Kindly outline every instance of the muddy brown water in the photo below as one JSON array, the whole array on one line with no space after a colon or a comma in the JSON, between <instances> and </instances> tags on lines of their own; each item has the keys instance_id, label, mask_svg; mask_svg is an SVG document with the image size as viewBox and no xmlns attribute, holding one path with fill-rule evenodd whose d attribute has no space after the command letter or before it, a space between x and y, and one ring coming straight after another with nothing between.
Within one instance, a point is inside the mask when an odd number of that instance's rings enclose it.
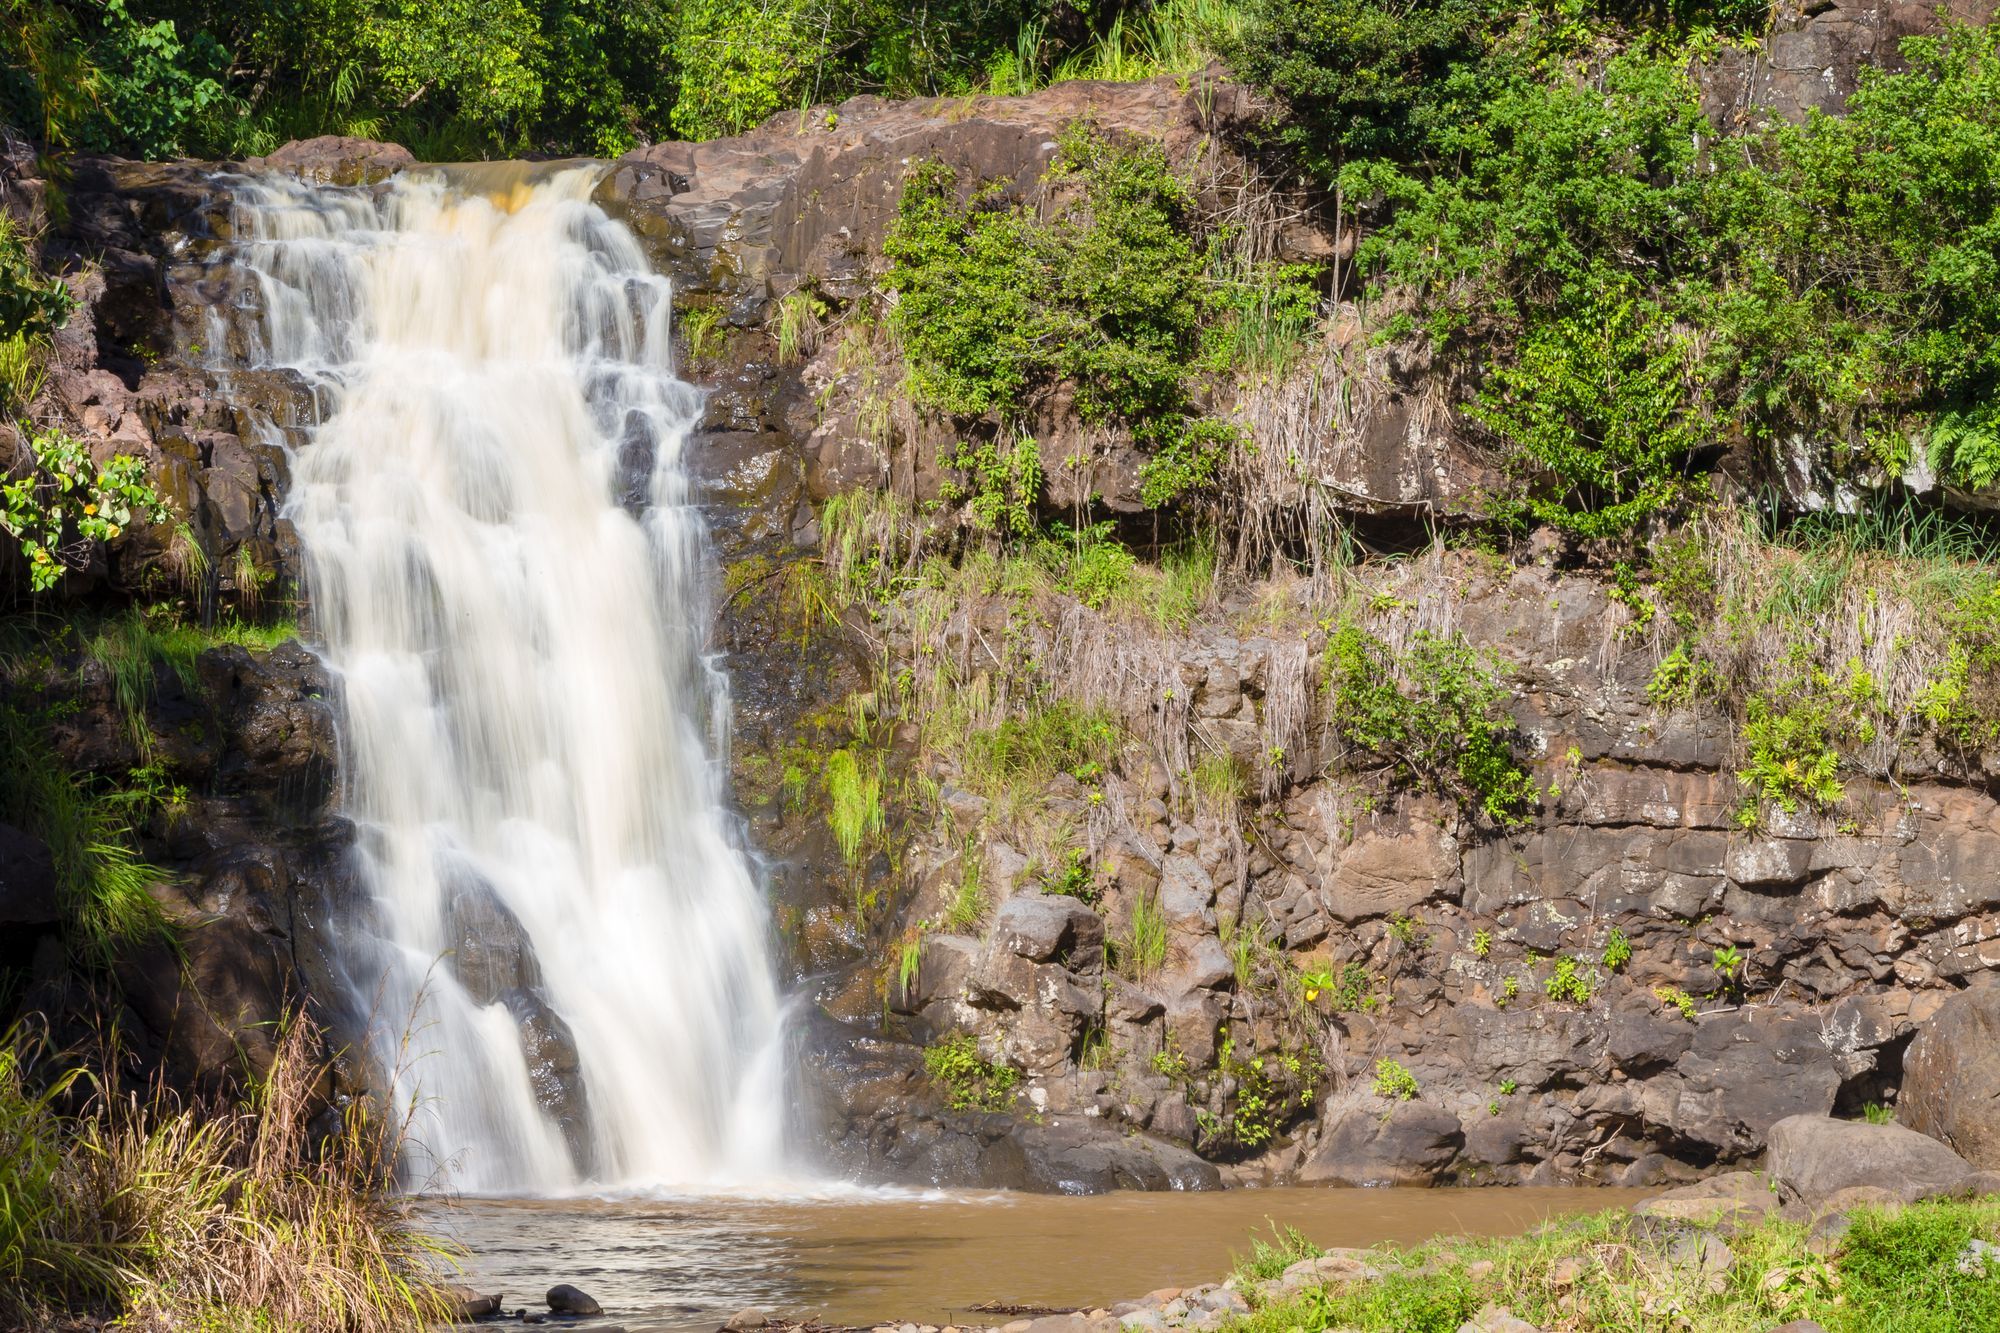
<instances>
[{"instance_id":1,"label":"muddy brown water","mask_svg":"<svg viewBox=\"0 0 2000 1333\"><path fill-rule=\"evenodd\" d=\"M698 1200L636 1201L465 1200L432 1215L434 1222L471 1249L466 1278L485 1291L504 1291L506 1308L541 1309L541 1295L556 1282L571 1282L598 1298L611 1321L635 1333L709 1333L733 1312L748 1306L850 1326L886 1321L1005 1323L1007 1315L969 1313L980 1302L1069 1309L1131 1298L1160 1287L1219 1280L1272 1222L1295 1227L1322 1247L1408 1244L1443 1235L1497 1235L1524 1232L1553 1216L1629 1206L1643 1190L1493 1188L1445 1190L1266 1189L1197 1194L848 1196L815 1201Z\"/></svg>"}]
</instances>

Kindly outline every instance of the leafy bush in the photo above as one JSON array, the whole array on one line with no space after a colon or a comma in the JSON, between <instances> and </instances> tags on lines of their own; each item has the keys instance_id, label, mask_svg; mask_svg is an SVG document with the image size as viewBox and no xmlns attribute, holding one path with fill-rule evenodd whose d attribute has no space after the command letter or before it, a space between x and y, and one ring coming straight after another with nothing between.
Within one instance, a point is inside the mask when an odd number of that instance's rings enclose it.
<instances>
[{"instance_id":1,"label":"leafy bush","mask_svg":"<svg viewBox=\"0 0 2000 1333\"><path fill-rule=\"evenodd\" d=\"M1795 813L1802 802L1822 808L1838 804L1845 794L1837 775L1842 764L1836 741L1840 736L1855 733L1853 697L1836 689L1834 680L1819 668L1810 666L1784 674L1748 699L1739 740L1744 752L1744 765L1737 778L1751 789L1751 803L1746 809L1746 822L1754 822L1755 802L1772 801L1787 814Z\"/></svg>"},{"instance_id":2,"label":"leafy bush","mask_svg":"<svg viewBox=\"0 0 2000 1333\"><path fill-rule=\"evenodd\" d=\"M927 1048L924 1053L924 1066L929 1077L942 1087L952 1110L996 1112L1008 1109L1016 1098L1019 1070L1003 1063L987 1062L980 1056L977 1041L968 1033L954 1033Z\"/></svg>"},{"instance_id":3,"label":"leafy bush","mask_svg":"<svg viewBox=\"0 0 2000 1333\"><path fill-rule=\"evenodd\" d=\"M148 863L136 849L129 817L114 794L103 793L63 765L46 740L44 720L12 707L0 707L0 818L42 840L50 850L66 939L73 955L87 963L108 967L122 949L163 937L167 932L165 917L151 889L168 878L167 872Z\"/></svg>"},{"instance_id":4,"label":"leafy bush","mask_svg":"<svg viewBox=\"0 0 2000 1333\"><path fill-rule=\"evenodd\" d=\"M1203 255L1192 241L1192 196L1155 143L1116 141L1080 121L1063 134L1048 178L1067 202L1047 221L988 187L961 203L956 172L940 162L918 163L906 178L898 214L883 247L893 263L885 282L898 296L890 319L907 359L911 399L957 419L997 418L1002 432L1019 431L1036 397L1060 381L1073 387L1075 410L1086 423L1122 425L1150 456L1141 469L1145 503L1162 506L1207 484L1237 433L1226 423L1201 417L1192 388L1210 302Z\"/></svg>"},{"instance_id":5,"label":"leafy bush","mask_svg":"<svg viewBox=\"0 0 2000 1333\"><path fill-rule=\"evenodd\" d=\"M28 340L45 337L66 323L74 303L68 288L59 278L43 274L34 263L25 240L19 233L10 216L0 212L0 338L20 340L25 354Z\"/></svg>"},{"instance_id":6,"label":"leafy bush","mask_svg":"<svg viewBox=\"0 0 2000 1333\"><path fill-rule=\"evenodd\" d=\"M1544 982L1545 993L1552 999L1585 1005L1591 998L1594 990L1590 977L1584 972L1584 966L1578 959L1568 956L1559 956L1554 961L1552 973Z\"/></svg>"},{"instance_id":7,"label":"leafy bush","mask_svg":"<svg viewBox=\"0 0 2000 1333\"><path fill-rule=\"evenodd\" d=\"M15 538L28 565L31 588L38 593L53 587L65 570L85 564L95 543L116 539L136 518L155 523L164 521L168 512L146 480L143 460L133 455L116 455L100 465L94 462L85 443L56 431L37 431L27 441L36 463L33 472L0 485L0 527Z\"/></svg>"},{"instance_id":8,"label":"leafy bush","mask_svg":"<svg viewBox=\"0 0 2000 1333\"><path fill-rule=\"evenodd\" d=\"M1501 823L1515 823L1526 817L1539 796L1532 778L1513 757L1500 704L1504 694L1493 662L1476 654L1460 634L1446 638L1419 630L1406 653L1397 654L1351 621L1343 621L1327 639L1325 662L1331 721L1348 743L1390 759L1412 780L1446 793Z\"/></svg>"}]
</instances>

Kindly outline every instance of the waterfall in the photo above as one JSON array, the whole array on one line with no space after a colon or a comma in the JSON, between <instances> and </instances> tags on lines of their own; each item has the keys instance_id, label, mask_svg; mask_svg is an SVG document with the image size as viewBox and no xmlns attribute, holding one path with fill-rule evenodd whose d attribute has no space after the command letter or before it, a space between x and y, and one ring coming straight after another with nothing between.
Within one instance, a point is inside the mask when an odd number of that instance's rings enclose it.
<instances>
[{"instance_id":1,"label":"waterfall","mask_svg":"<svg viewBox=\"0 0 2000 1333\"><path fill-rule=\"evenodd\" d=\"M315 389L320 409L294 453L286 515L297 529L319 650L340 684L342 769L365 915L340 927L342 956L400 1109L414 1111L402 1166L408 1183L491 1193L756 1184L779 1170L784 1104L779 1003L760 888L725 814L727 682L706 660L705 535L682 458L701 397L672 373L669 281L652 273L633 235L590 201L598 166L410 171L375 189L318 187L269 176L238 181L229 259L255 278L233 364L295 370Z\"/></svg>"}]
</instances>

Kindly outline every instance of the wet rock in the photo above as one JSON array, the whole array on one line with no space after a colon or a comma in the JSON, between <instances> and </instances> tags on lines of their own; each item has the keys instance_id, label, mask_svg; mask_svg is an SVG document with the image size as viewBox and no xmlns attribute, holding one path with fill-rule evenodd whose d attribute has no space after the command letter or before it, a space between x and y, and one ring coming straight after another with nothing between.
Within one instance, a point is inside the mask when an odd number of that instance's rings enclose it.
<instances>
[{"instance_id":1,"label":"wet rock","mask_svg":"<svg viewBox=\"0 0 2000 1333\"><path fill-rule=\"evenodd\" d=\"M54 866L46 843L10 825L0 824L0 926L28 926L52 924L59 919Z\"/></svg>"},{"instance_id":2,"label":"wet rock","mask_svg":"<svg viewBox=\"0 0 2000 1333\"><path fill-rule=\"evenodd\" d=\"M756 1307L749 1307L739 1311L730 1317L721 1327L729 1333L744 1333L748 1330L763 1329L773 1321L767 1311Z\"/></svg>"},{"instance_id":3,"label":"wet rock","mask_svg":"<svg viewBox=\"0 0 2000 1333\"><path fill-rule=\"evenodd\" d=\"M1817 1116L1793 1116L1771 1127L1767 1169L1784 1197L1812 1207L1844 1188L1866 1185L1882 1188L1907 1201L1933 1191L1957 1187L1973 1174L1973 1167L1938 1141L1898 1125L1876 1125Z\"/></svg>"},{"instance_id":4,"label":"wet rock","mask_svg":"<svg viewBox=\"0 0 2000 1333\"><path fill-rule=\"evenodd\" d=\"M2000 986L1985 986L1954 995L1918 1032L1905 1055L1897 1119L1913 1130L1939 1140L1976 1167L2000 1170L2000 1064L1992 1055L2000 1046Z\"/></svg>"},{"instance_id":5,"label":"wet rock","mask_svg":"<svg viewBox=\"0 0 2000 1333\"><path fill-rule=\"evenodd\" d=\"M603 1310L596 1300L581 1290L569 1284L559 1284L546 1292L545 1302L552 1313L579 1316L593 1316L602 1314Z\"/></svg>"}]
</instances>

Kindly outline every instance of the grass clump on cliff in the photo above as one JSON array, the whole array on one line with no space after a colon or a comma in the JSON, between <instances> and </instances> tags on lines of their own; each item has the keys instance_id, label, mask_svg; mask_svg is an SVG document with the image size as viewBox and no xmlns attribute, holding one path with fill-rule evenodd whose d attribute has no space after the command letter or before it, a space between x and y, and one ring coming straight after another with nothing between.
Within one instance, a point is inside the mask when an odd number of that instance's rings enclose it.
<instances>
[{"instance_id":1,"label":"grass clump on cliff","mask_svg":"<svg viewBox=\"0 0 2000 1333\"><path fill-rule=\"evenodd\" d=\"M1810 1318L1834 1333L1942 1333L2000 1327L2000 1276L1985 1270L1970 1243L2000 1237L2000 1202L1927 1201L1895 1212L1857 1209L1850 1229L1828 1255L1809 1250L1805 1225L1773 1220L1726 1237L1731 1262L1721 1273L1666 1255L1671 1240L1645 1236L1623 1212L1560 1220L1526 1236L1437 1242L1402 1252L1384 1248L1371 1260L1382 1278L1316 1287L1263 1305L1233 1325L1243 1333L1320 1333L1334 1329L1371 1333L1452 1333L1490 1304L1551 1333L1645 1333L1670 1326L1688 1333L1759 1333L1785 1321ZM1254 1254L1238 1274L1248 1280L1269 1278L1279 1259L1311 1256L1309 1243Z\"/></svg>"},{"instance_id":2,"label":"grass clump on cliff","mask_svg":"<svg viewBox=\"0 0 2000 1333\"><path fill-rule=\"evenodd\" d=\"M150 890L167 877L164 871L147 863L135 847L125 809L112 795L100 791L64 766L45 738L42 720L12 705L0 704L0 818L47 844L53 864L57 904L71 952L81 960L102 966L109 964L121 949L167 933L165 918Z\"/></svg>"},{"instance_id":3,"label":"grass clump on cliff","mask_svg":"<svg viewBox=\"0 0 2000 1333\"><path fill-rule=\"evenodd\" d=\"M355 1106L331 1135L315 1133L323 1059L313 1027L296 1019L281 1037L275 1062L240 1107L185 1106L165 1091L132 1096L74 1069L55 1073L39 1046L19 1031L0 1046L0 1319L41 1327L69 1317L113 1314L127 1326L217 1329L270 1328L310 1333L385 1333L426 1328L448 1317L439 1278L448 1252L413 1227L405 1207L380 1192L385 1140Z\"/></svg>"}]
</instances>

